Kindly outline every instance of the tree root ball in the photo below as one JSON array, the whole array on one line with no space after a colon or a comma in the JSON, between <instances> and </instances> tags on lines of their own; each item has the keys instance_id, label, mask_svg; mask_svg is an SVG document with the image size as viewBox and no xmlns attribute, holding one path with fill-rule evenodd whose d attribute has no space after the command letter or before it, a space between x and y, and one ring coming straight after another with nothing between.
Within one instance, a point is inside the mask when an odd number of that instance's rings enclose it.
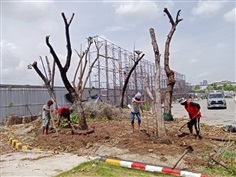
<instances>
[{"instance_id":1,"label":"tree root ball","mask_svg":"<svg viewBox=\"0 0 236 177\"><path fill-rule=\"evenodd\" d=\"M89 128L85 130L79 129L81 128L77 125L73 125L71 131L72 135L76 134L77 135L85 135L90 134L95 132L95 127Z\"/></svg>"}]
</instances>

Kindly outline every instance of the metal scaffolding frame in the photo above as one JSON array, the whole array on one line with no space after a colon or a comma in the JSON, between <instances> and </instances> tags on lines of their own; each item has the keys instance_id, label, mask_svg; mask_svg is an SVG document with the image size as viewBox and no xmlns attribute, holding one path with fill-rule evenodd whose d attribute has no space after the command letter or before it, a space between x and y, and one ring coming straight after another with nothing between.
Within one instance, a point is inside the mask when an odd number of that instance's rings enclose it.
<instances>
[{"instance_id":1,"label":"metal scaffolding frame","mask_svg":"<svg viewBox=\"0 0 236 177\"><path fill-rule=\"evenodd\" d=\"M99 93L104 98L113 102L117 104L120 99L121 91L123 87L125 77L122 73L125 71L127 74L134 63L134 57L137 57L137 53L128 51L105 39L99 36L95 36L94 39L101 48L99 54L100 55L98 60L94 66L91 74L89 80L89 86L90 88L94 87L100 90ZM130 100L133 95L137 92L144 92L145 78L147 74L149 77L149 87L152 92L154 89L154 85L155 65L154 63L143 58L139 63L134 71L131 76L126 91L126 101ZM174 90L173 96L182 97L187 93L186 86L185 75L175 71L175 76L176 82ZM161 67L161 88L163 91L166 87L167 78L163 67ZM91 48L89 55L89 63L91 64L92 60L96 57L96 52L97 52L95 48Z\"/></svg>"}]
</instances>

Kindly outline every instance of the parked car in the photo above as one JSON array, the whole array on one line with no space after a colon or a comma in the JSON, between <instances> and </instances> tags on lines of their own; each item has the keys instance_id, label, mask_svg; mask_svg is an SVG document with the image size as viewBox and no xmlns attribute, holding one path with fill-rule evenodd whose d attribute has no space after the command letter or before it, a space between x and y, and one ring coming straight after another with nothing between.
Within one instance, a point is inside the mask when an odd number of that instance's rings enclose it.
<instances>
[{"instance_id":1,"label":"parked car","mask_svg":"<svg viewBox=\"0 0 236 177\"><path fill-rule=\"evenodd\" d=\"M227 107L226 100L223 93L217 92L215 93L209 93L207 97L207 107L208 109L215 108L221 108L226 109Z\"/></svg>"}]
</instances>

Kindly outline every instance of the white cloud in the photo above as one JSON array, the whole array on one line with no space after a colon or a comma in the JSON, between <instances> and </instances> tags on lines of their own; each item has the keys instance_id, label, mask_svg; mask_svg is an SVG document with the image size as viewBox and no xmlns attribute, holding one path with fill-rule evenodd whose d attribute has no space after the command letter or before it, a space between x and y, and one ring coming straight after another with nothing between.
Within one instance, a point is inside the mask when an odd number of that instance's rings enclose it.
<instances>
[{"instance_id":1,"label":"white cloud","mask_svg":"<svg viewBox=\"0 0 236 177\"><path fill-rule=\"evenodd\" d=\"M228 12L224 15L224 19L228 22L236 22L236 8L233 8L232 10Z\"/></svg>"},{"instance_id":2,"label":"white cloud","mask_svg":"<svg viewBox=\"0 0 236 177\"><path fill-rule=\"evenodd\" d=\"M197 4L197 6L193 8L192 12L195 16L196 15L204 17L211 17L213 16L223 7L224 3L225 2L221 2L217 1L219 2L209 1L204 1L200 0Z\"/></svg>"},{"instance_id":3,"label":"white cloud","mask_svg":"<svg viewBox=\"0 0 236 177\"><path fill-rule=\"evenodd\" d=\"M121 3L116 9L115 12L118 16L119 19L124 22L129 24L132 23L137 23L145 19L148 21L149 20L156 19L156 18L159 14L160 16L159 9L156 3L152 2L123 2L125 3Z\"/></svg>"},{"instance_id":4,"label":"white cloud","mask_svg":"<svg viewBox=\"0 0 236 177\"><path fill-rule=\"evenodd\" d=\"M34 1L30 1L24 2L19 1L17 2L3 2L3 16L5 13L4 11L6 11L8 15L7 17L10 18L18 19L22 21L22 20L26 22L31 22L39 20L41 20L44 16L45 18L50 10L53 10L49 7L53 5L53 1L47 2Z\"/></svg>"},{"instance_id":5,"label":"white cloud","mask_svg":"<svg viewBox=\"0 0 236 177\"><path fill-rule=\"evenodd\" d=\"M113 26L109 27L106 27L105 32L113 32L122 31L126 31L126 29L121 26Z\"/></svg>"},{"instance_id":6,"label":"white cloud","mask_svg":"<svg viewBox=\"0 0 236 177\"><path fill-rule=\"evenodd\" d=\"M14 43L12 43L8 42L4 40L2 41L1 42L1 48L5 48L10 51L15 50L18 48Z\"/></svg>"},{"instance_id":7,"label":"white cloud","mask_svg":"<svg viewBox=\"0 0 236 177\"><path fill-rule=\"evenodd\" d=\"M43 2L39 3L17 2L12 3L5 1L2 4L2 41L2 60L0 61L3 83L17 83L27 81L42 81L34 70L27 70L27 65L35 60L39 61L39 55L43 56L48 55L51 64L52 57L45 43L45 36L50 35L50 42L63 64L65 63L66 47L64 24L61 16L61 12L66 12L68 19L73 11L76 15L70 29L72 48L79 50L80 43L87 47L85 37L92 35L98 35L129 51L133 50L134 40L136 48L144 51L146 60L154 61L154 55L148 30L151 27L155 28L157 40L162 57L162 63L163 65L164 50L166 37L170 29L168 18L164 15L163 8L167 7L173 16L179 8L182 10L181 16L184 20L178 27L171 44L170 53L170 63L175 71L186 74L186 78L191 78L190 83L197 83L203 79L212 80L220 80L222 77L228 80L235 80L235 65L231 65L235 62L235 31L232 24L225 24L225 20L230 21L234 18L235 8L235 3L223 3L210 1L200 2L182 2L174 3L169 1L137 2L103 2L99 3L89 2L57 2L51 3ZM68 76L71 80L78 62L78 58L73 51L72 63ZM218 20L213 20L209 18L199 21L197 20L200 15L210 15L218 13ZM57 68L56 73L58 84L61 79ZM191 15L193 6L196 6L195 11L195 16ZM202 4L209 4L208 9ZM42 72L41 62L38 62ZM198 69L194 71L193 66ZM215 65L212 67L213 60ZM222 68L222 65L228 66ZM222 69L221 73L217 72ZM220 7L224 4L224 8Z\"/></svg>"},{"instance_id":8,"label":"white cloud","mask_svg":"<svg viewBox=\"0 0 236 177\"><path fill-rule=\"evenodd\" d=\"M18 66L19 64L19 60L21 53L20 55L20 51L19 47L15 45L16 44L3 40L5 41L1 41L2 57L1 55L2 60L3 70L7 69L9 67L13 68L14 66Z\"/></svg>"},{"instance_id":9,"label":"white cloud","mask_svg":"<svg viewBox=\"0 0 236 177\"><path fill-rule=\"evenodd\" d=\"M26 74L27 70L27 62L23 56L21 50L23 49L19 47L14 43L6 41L2 41L1 43L2 53L1 57L2 61L2 69L1 67L2 73L0 74L2 74L1 78L4 83L7 82L12 79L17 82L17 80L19 81L23 81L22 77L23 78L26 78L30 76L31 77L30 75Z\"/></svg>"}]
</instances>

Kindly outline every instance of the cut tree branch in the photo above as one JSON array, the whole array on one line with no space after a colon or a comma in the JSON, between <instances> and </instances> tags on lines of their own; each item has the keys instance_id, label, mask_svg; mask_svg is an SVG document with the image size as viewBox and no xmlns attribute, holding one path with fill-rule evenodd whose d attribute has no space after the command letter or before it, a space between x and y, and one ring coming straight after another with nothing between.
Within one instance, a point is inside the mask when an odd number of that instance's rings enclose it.
<instances>
[{"instance_id":1,"label":"cut tree branch","mask_svg":"<svg viewBox=\"0 0 236 177\"><path fill-rule=\"evenodd\" d=\"M76 70L73 81L72 83L73 83L74 88L76 88L75 83L75 82L78 72L79 69L83 58L85 53L84 54L84 51L82 55L79 54L77 50L75 50L77 54L80 59L77 67ZM81 50L82 50L82 49L81 48Z\"/></svg>"},{"instance_id":2,"label":"cut tree branch","mask_svg":"<svg viewBox=\"0 0 236 177\"><path fill-rule=\"evenodd\" d=\"M55 52L53 48L49 42L49 37L51 36L46 36L46 43L50 50L51 55L52 53L53 58L57 65L60 71L63 71L63 69L59 59Z\"/></svg>"},{"instance_id":3,"label":"cut tree branch","mask_svg":"<svg viewBox=\"0 0 236 177\"><path fill-rule=\"evenodd\" d=\"M176 25L181 21L184 19L179 19L180 14L181 10L178 10L176 17L176 23L175 21Z\"/></svg>"},{"instance_id":4,"label":"cut tree branch","mask_svg":"<svg viewBox=\"0 0 236 177\"><path fill-rule=\"evenodd\" d=\"M45 57L46 61L48 70L49 78L49 83L52 79L52 75L50 67L50 64L48 59L46 55Z\"/></svg>"},{"instance_id":5,"label":"cut tree branch","mask_svg":"<svg viewBox=\"0 0 236 177\"><path fill-rule=\"evenodd\" d=\"M136 61L133 62L135 62L131 69L130 70L126 78L125 77L125 82L123 88L122 89L122 93L121 98L120 107L123 108L123 101L125 92L128 84L129 78L130 78L132 73L138 64L141 59L146 55L144 54L142 54L141 57L138 57ZM141 55L137 55L139 56Z\"/></svg>"},{"instance_id":6,"label":"cut tree branch","mask_svg":"<svg viewBox=\"0 0 236 177\"><path fill-rule=\"evenodd\" d=\"M44 83L48 83L48 80L39 69L37 65L37 63L35 60L33 64L32 65L32 66L41 78L44 82Z\"/></svg>"},{"instance_id":7,"label":"cut tree branch","mask_svg":"<svg viewBox=\"0 0 236 177\"><path fill-rule=\"evenodd\" d=\"M73 19L74 15L74 13L73 13L71 18L68 24L69 27Z\"/></svg>"},{"instance_id":8,"label":"cut tree branch","mask_svg":"<svg viewBox=\"0 0 236 177\"><path fill-rule=\"evenodd\" d=\"M66 44L67 48L67 56L66 63L64 67L65 72L67 72L70 66L72 53L70 38L69 29L70 24L73 19L74 15L74 13L73 13L69 23L68 23L64 13L62 13L62 15L65 25L65 30L66 38L67 46Z\"/></svg>"},{"instance_id":9,"label":"cut tree branch","mask_svg":"<svg viewBox=\"0 0 236 177\"><path fill-rule=\"evenodd\" d=\"M54 88L54 84L55 70L55 60L53 60L52 72L52 76L51 87Z\"/></svg>"},{"instance_id":10,"label":"cut tree branch","mask_svg":"<svg viewBox=\"0 0 236 177\"><path fill-rule=\"evenodd\" d=\"M100 49L102 46L101 44L100 48L95 40L94 42L97 50L97 55L90 67L86 78L84 82L84 84L82 88L82 92L83 91L85 87L89 77L92 71L93 67L98 59L99 59L99 53Z\"/></svg>"},{"instance_id":11,"label":"cut tree branch","mask_svg":"<svg viewBox=\"0 0 236 177\"><path fill-rule=\"evenodd\" d=\"M175 24L175 23L170 13L167 8L164 8L164 11L167 15L170 21L170 22L172 25L173 27Z\"/></svg>"}]
</instances>

